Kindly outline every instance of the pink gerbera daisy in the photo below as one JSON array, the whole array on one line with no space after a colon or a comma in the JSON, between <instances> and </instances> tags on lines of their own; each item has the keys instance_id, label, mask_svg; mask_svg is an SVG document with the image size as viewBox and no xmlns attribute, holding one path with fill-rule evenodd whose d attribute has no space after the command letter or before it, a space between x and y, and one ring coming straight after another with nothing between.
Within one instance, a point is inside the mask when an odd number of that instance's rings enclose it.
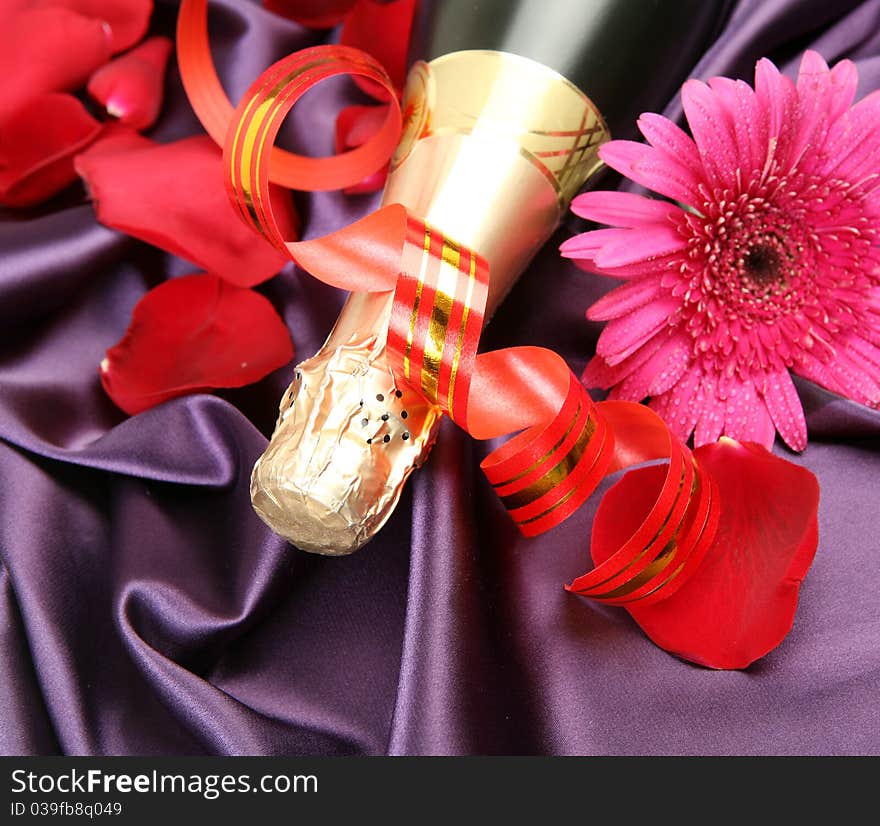
<instances>
[{"instance_id":1,"label":"pink gerbera daisy","mask_svg":"<svg viewBox=\"0 0 880 826\"><path fill-rule=\"evenodd\" d=\"M599 152L608 166L677 203L621 192L590 192L575 199L572 209L580 216L614 226L578 235L562 245L562 252L586 269L627 281L589 308L588 318L607 322L583 376L589 386L612 387L612 397L638 401L651 397L650 404L683 439L693 434L697 446L725 436L771 445L776 431L796 451L806 447L806 422L789 370L860 403L877 407L880 394L880 91L853 105L858 76L853 62L841 61L831 70L816 52L804 54L796 85L765 58L756 65L755 87L723 77L685 83L681 100L694 139L662 115L644 114L638 124L649 145L628 141L610 141Z\"/></svg>"}]
</instances>

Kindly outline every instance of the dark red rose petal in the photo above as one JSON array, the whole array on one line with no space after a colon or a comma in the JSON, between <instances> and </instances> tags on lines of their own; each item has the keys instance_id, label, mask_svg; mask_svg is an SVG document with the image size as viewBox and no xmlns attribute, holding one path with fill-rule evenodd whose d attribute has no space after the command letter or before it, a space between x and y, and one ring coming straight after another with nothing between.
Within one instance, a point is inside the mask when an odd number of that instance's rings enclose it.
<instances>
[{"instance_id":1,"label":"dark red rose petal","mask_svg":"<svg viewBox=\"0 0 880 826\"><path fill-rule=\"evenodd\" d=\"M99 371L104 390L123 411L133 415L174 397L221 387L238 387L254 382L293 359L293 347L288 330L268 300L252 290L234 286L215 276L200 274L171 279L148 292L134 308L131 323L123 339L108 351Z\"/></svg>"},{"instance_id":2,"label":"dark red rose petal","mask_svg":"<svg viewBox=\"0 0 880 826\"><path fill-rule=\"evenodd\" d=\"M723 440L697 449L694 454L718 483L721 515L716 537L702 563L680 589L666 599L641 608L636 602L626 606L633 618L658 646L685 659L715 669L743 669L779 645L791 629L797 605L799 587L814 557L818 541L817 516L819 486L812 472L774 456L760 445ZM597 509L590 552L597 566L611 555L644 519L664 478L664 468L650 467L631 471L607 493Z\"/></svg>"},{"instance_id":3,"label":"dark red rose petal","mask_svg":"<svg viewBox=\"0 0 880 826\"><path fill-rule=\"evenodd\" d=\"M377 133L385 121L388 105L380 106L350 106L342 110L337 118L335 132L335 150L337 154L357 147L365 143ZM384 167L357 184L343 189L344 194L359 194L377 191L383 186L388 172L388 163Z\"/></svg>"},{"instance_id":4,"label":"dark red rose petal","mask_svg":"<svg viewBox=\"0 0 880 826\"><path fill-rule=\"evenodd\" d=\"M72 96L64 93L53 93L36 97L15 111L0 124L0 204L17 207L29 206L43 201L77 180L74 164L74 155L94 140L101 133L102 126L87 113L81 102Z\"/></svg>"},{"instance_id":5,"label":"dark red rose petal","mask_svg":"<svg viewBox=\"0 0 880 826\"><path fill-rule=\"evenodd\" d=\"M67 8L85 17L105 22L109 27L113 53L118 53L127 49L136 44L146 33L153 10L153 0L35 0L34 7Z\"/></svg>"},{"instance_id":6,"label":"dark red rose petal","mask_svg":"<svg viewBox=\"0 0 880 826\"><path fill-rule=\"evenodd\" d=\"M146 138L123 138L117 131L111 142L98 141L76 159L76 171L86 182L94 200L98 220L105 225L120 230L197 264L202 268L240 286L253 286L273 276L289 260L243 222L232 205L225 190L221 151L208 136L193 137L167 144L157 144ZM291 224L294 214L289 193L276 189L275 198L279 213ZM295 238L295 230L289 226L290 237Z\"/></svg>"},{"instance_id":7,"label":"dark red rose petal","mask_svg":"<svg viewBox=\"0 0 880 826\"><path fill-rule=\"evenodd\" d=\"M267 9L311 28L330 28L336 26L348 12L354 4L355 0L263 0L263 4Z\"/></svg>"},{"instance_id":8,"label":"dark red rose petal","mask_svg":"<svg viewBox=\"0 0 880 826\"><path fill-rule=\"evenodd\" d=\"M111 43L108 29L102 21L85 17L65 8L34 8L11 15L0 28L0 122L30 99L50 92L71 91L82 86L95 69L104 64L111 56Z\"/></svg>"},{"instance_id":9,"label":"dark red rose petal","mask_svg":"<svg viewBox=\"0 0 880 826\"><path fill-rule=\"evenodd\" d=\"M389 3L376 0L357 0L351 12L345 19L340 37L341 43L367 52L379 61L387 71L400 97L406 75L409 44L416 0L393 0ZM356 83L367 93L379 100L387 100L387 93L371 82L361 78L353 77Z\"/></svg>"},{"instance_id":10,"label":"dark red rose petal","mask_svg":"<svg viewBox=\"0 0 880 826\"><path fill-rule=\"evenodd\" d=\"M93 74L88 83L88 93L104 106L107 112L124 124L139 130L152 126L158 116L162 104L165 72L172 47L172 41L165 37L155 37L146 41L128 53L107 63Z\"/></svg>"}]
</instances>

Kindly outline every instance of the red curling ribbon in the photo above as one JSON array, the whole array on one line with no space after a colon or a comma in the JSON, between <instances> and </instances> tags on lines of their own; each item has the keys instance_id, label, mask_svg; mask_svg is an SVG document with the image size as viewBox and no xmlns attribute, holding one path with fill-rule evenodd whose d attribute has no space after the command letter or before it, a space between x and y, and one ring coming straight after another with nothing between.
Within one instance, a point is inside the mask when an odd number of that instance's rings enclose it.
<instances>
[{"instance_id":1,"label":"red curling ribbon","mask_svg":"<svg viewBox=\"0 0 880 826\"><path fill-rule=\"evenodd\" d=\"M383 168L395 150L401 130L401 115L393 83L382 66L366 53L346 46L329 46L303 50L293 56L288 71L297 73L297 82L309 88L321 80L332 75L349 74L370 81L388 92L388 107L382 126L370 140L346 153L326 158L310 158L271 147L272 163L271 181L288 188L309 191L335 190L356 184ZM182 82L193 109L207 132L220 146L224 145L235 111L222 86L211 56L207 25L207 0L183 0L180 6L177 28L178 61ZM273 82L294 83L285 76L275 76ZM264 74L260 80L268 82L269 78Z\"/></svg>"},{"instance_id":2,"label":"red curling ribbon","mask_svg":"<svg viewBox=\"0 0 880 826\"><path fill-rule=\"evenodd\" d=\"M336 158L306 159L279 152L274 145L282 121L303 94L324 78L345 73L366 77L393 91L390 79L367 55L346 47L326 46L303 50L274 64L255 82L233 113L220 88L207 49L204 0L183 0L178 31L181 69L195 108L210 133L223 144L228 193L243 220L321 281L345 290L395 292L386 344L392 371L479 440L515 434L480 464L522 534L533 536L553 528L577 510L607 475L636 466L601 501L590 545L596 567L565 587L599 602L626 606L652 639L685 658L716 668L742 668L775 647L791 627L798 586L815 552L818 488L813 475L754 446L725 442L692 453L648 407L627 402L594 402L558 353L536 346L478 353L488 291L489 269L485 260L398 205L388 205L337 232L311 241L288 242L287 213L272 206L270 180L301 188L337 188L357 182L389 160L401 114L393 106L382 130L367 146ZM768 507L746 530L739 486L751 471L757 478L753 499ZM794 483L805 491L802 505L772 506ZM693 599L689 590L669 599L690 582L712 592ZM767 577L753 579L751 570L767 570ZM357 163L340 163L356 155Z\"/></svg>"}]
</instances>

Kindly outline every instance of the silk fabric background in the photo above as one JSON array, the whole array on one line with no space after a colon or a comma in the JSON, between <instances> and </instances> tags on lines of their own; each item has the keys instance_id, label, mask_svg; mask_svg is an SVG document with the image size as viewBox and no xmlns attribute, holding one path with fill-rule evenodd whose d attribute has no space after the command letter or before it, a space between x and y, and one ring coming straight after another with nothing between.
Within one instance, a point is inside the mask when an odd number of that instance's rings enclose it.
<instances>
[{"instance_id":1,"label":"silk fabric background","mask_svg":"<svg viewBox=\"0 0 880 826\"><path fill-rule=\"evenodd\" d=\"M327 559L300 553L269 532L249 508L249 469L265 446L290 367L245 390L178 399L128 420L100 389L96 365L128 325L132 307L150 286L195 268L98 224L81 190L74 188L41 210L0 214L0 750L7 754L457 754L490 753L611 754L846 754L880 752L876 702L880 679L880 601L877 597L880 415L800 381L812 441L802 457L775 450L816 473L822 488L819 552L804 585L793 631L781 647L743 673L714 672L683 663L655 647L622 610L596 607L562 591L562 584L588 568L588 538L597 497L556 530L532 541L520 537L477 467L490 446L473 442L446 421L428 467L415 474L399 508L378 538L351 558ZM880 87L880 1L740 0L690 75L752 77L755 60L766 54L792 75L803 48L814 47L830 62L849 56L859 65L861 96ZM592 351L600 327L585 321L583 311L611 282L584 274L556 255L556 245L578 227L571 218L519 282L486 332L485 348L537 343L558 350L579 373ZM274 59L323 38L243 0L212 2L212 35L219 71L234 101ZM290 266L261 290L285 316L301 359L320 347L345 297ZM308 97L296 111L288 145L317 154L330 152L335 115L350 89L342 82ZM379 197L324 193L298 199L309 238L340 227L375 207ZM163 117L151 136L165 142L201 131L171 68ZM152 30L172 33L177 3L159 1ZM681 107L664 92L653 108L677 118Z\"/></svg>"}]
</instances>

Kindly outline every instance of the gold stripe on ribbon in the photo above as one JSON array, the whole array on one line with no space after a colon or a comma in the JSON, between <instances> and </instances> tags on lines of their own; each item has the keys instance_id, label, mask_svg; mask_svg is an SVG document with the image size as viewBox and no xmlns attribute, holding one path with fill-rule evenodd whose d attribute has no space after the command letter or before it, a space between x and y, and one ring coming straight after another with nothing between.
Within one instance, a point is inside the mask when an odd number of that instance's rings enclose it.
<instances>
[{"instance_id":1,"label":"gold stripe on ribbon","mask_svg":"<svg viewBox=\"0 0 880 826\"><path fill-rule=\"evenodd\" d=\"M251 216L253 226L265 237L269 238L269 229L264 220L257 212L257 206L260 202L259 181L254 182L252 178L251 165L256 138L269 110L277 103L277 98L287 84L293 82L308 66L319 65L314 63L283 77L272 85L272 80L267 80L259 92L250 99L236 127L231 155L231 178ZM240 141L243 142L241 159L236 163L237 151ZM261 141L260 154L265 143ZM253 117L247 117L255 110Z\"/></svg>"},{"instance_id":2,"label":"gold stripe on ribbon","mask_svg":"<svg viewBox=\"0 0 880 826\"><path fill-rule=\"evenodd\" d=\"M454 395L464 337L467 326L476 278L476 268L477 262L476 255L471 251L467 292L464 303L462 317L452 362L448 396L449 403L448 407L450 415L454 415Z\"/></svg>"},{"instance_id":3,"label":"gold stripe on ribbon","mask_svg":"<svg viewBox=\"0 0 880 826\"><path fill-rule=\"evenodd\" d=\"M537 515L524 520L516 519L517 524L521 526L532 523L544 518L562 506L570 500L579 489L579 486L576 485L558 501L544 511ZM594 462L598 462L602 452L601 447ZM603 439L603 443L602 448L604 448L605 441L607 440L607 431Z\"/></svg>"},{"instance_id":4,"label":"gold stripe on ribbon","mask_svg":"<svg viewBox=\"0 0 880 826\"><path fill-rule=\"evenodd\" d=\"M459 274L461 251L459 246L444 236L443 240L440 265L426 343L424 349L421 376L421 385L424 392L431 401L436 404L439 376L449 323L454 301L454 296Z\"/></svg>"},{"instance_id":5,"label":"gold stripe on ribbon","mask_svg":"<svg viewBox=\"0 0 880 826\"><path fill-rule=\"evenodd\" d=\"M305 82L303 75L315 68L336 62L334 58L321 58L306 63L274 82L270 80L250 99L236 126L231 155L231 172L234 185L251 216L253 225L263 236L271 239L271 234L265 214L262 209L263 195L259 178L252 179L251 165L258 136L264 125L273 119L281 107L298 91ZM257 150L256 170L260 168L264 152L272 149L268 142L260 140ZM242 137L243 126L245 131L243 139L241 162L236 163L237 150ZM240 175L236 179L236 166ZM249 118L250 112L254 111L253 117Z\"/></svg>"},{"instance_id":6,"label":"gold stripe on ribbon","mask_svg":"<svg viewBox=\"0 0 880 826\"><path fill-rule=\"evenodd\" d=\"M419 273L415 299L413 304L403 361L405 379L410 380L410 358L413 342L415 329L425 276L429 260L429 254L431 243L431 228L425 224L425 235L422 259Z\"/></svg>"},{"instance_id":7,"label":"gold stripe on ribbon","mask_svg":"<svg viewBox=\"0 0 880 826\"><path fill-rule=\"evenodd\" d=\"M648 592L630 601L637 602L652 596L675 580L684 568L688 560L687 556L670 575ZM703 483L708 485L707 493L708 499L706 510L698 536L702 536L709 522L712 511L712 484L707 480ZM696 545L700 540L698 539Z\"/></svg>"},{"instance_id":8,"label":"gold stripe on ribbon","mask_svg":"<svg viewBox=\"0 0 880 826\"><path fill-rule=\"evenodd\" d=\"M303 76L311 70L334 62L333 58L321 58L307 63L288 75L271 91L275 101L271 111L252 132L255 138L264 123L273 121L279 109L286 104L290 97L294 96L307 81ZM257 204L268 232L268 220L264 208L264 200L269 195L262 193L262 183L259 176L255 182L255 188L257 192ZM272 142L261 140L257 153L256 170L261 168L264 151L272 151ZM285 85L290 84L290 88L282 95L278 87ZM278 240L283 242L283 238ZM266 235L271 239L270 235Z\"/></svg>"},{"instance_id":9,"label":"gold stripe on ribbon","mask_svg":"<svg viewBox=\"0 0 880 826\"><path fill-rule=\"evenodd\" d=\"M616 588L602 594L590 594L590 599L605 600L616 599L631 594L669 566L675 557L678 546L677 535L667 542L652 562L638 574ZM640 553L639 558L644 555Z\"/></svg>"},{"instance_id":10,"label":"gold stripe on ribbon","mask_svg":"<svg viewBox=\"0 0 880 826\"><path fill-rule=\"evenodd\" d=\"M590 414L585 421L580 435L564 457L553 467L536 480L520 491L501 497L503 504L511 511L525 506L535 501L563 482L578 465L588 444L596 429L596 422Z\"/></svg>"},{"instance_id":11,"label":"gold stripe on ribbon","mask_svg":"<svg viewBox=\"0 0 880 826\"><path fill-rule=\"evenodd\" d=\"M513 483L523 478L533 471L547 460L565 441L571 433L579 418L583 405L579 400L576 412L566 430L557 442L542 456L525 469L513 477L500 483L493 483L493 487L498 488L504 487ZM592 415L592 411L588 415L588 419Z\"/></svg>"},{"instance_id":12,"label":"gold stripe on ribbon","mask_svg":"<svg viewBox=\"0 0 880 826\"><path fill-rule=\"evenodd\" d=\"M663 532L668 526L677 503L682 493L685 475L683 466L676 495L669 512L654 535L646 544L643 549L621 569L615 572L604 580L593 585L587 589L589 598L602 599L611 599L617 589L595 596L592 591L624 573L639 562L647 553ZM687 515L688 505L682 514L675 532L669 543L660 552L653 562L649 564L649 568L657 562L664 554L671 543L676 546L680 529ZM689 494L692 498L698 486L698 475L694 477ZM620 588L637 579L639 575L623 584Z\"/></svg>"},{"instance_id":13,"label":"gold stripe on ribbon","mask_svg":"<svg viewBox=\"0 0 880 826\"><path fill-rule=\"evenodd\" d=\"M254 207L253 193L250 187L250 178L246 183L242 180L242 165L236 162L238 146L242 130L252 109L257 103L257 98L255 97L249 100L241 118L236 125L236 130L234 135L230 160L230 177L234 190L238 196L239 203L243 202L251 218L252 225L265 235Z\"/></svg>"}]
</instances>

